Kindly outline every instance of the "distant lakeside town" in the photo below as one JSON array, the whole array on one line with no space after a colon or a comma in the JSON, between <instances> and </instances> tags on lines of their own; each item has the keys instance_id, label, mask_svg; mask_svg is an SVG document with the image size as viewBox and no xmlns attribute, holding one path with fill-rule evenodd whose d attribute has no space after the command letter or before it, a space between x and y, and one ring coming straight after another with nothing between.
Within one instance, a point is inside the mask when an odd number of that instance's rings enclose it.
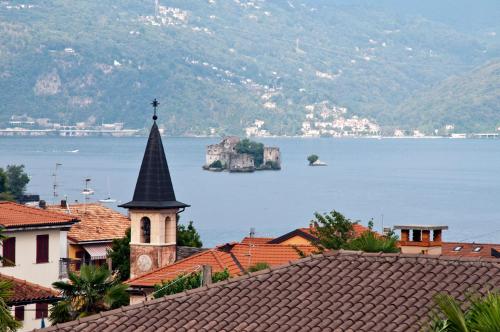
<instances>
[{"instance_id":1,"label":"distant lakeside town","mask_svg":"<svg viewBox=\"0 0 500 332\"><path fill-rule=\"evenodd\" d=\"M500 138L500 126L495 131L470 133L456 131L454 124L449 124L440 129L436 129L431 133L425 132L418 129L403 129L397 128L389 130L383 129L376 123L366 118L361 118L357 116L347 117L342 116L347 112L346 108L334 106L330 108L324 105L316 112L317 107L309 105L306 120L302 122L300 134L292 135L277 135L266 128L265 120L256 119L250 126L244 128L245 137L291 137L314 138L324 137L337 138L443 138L465 139L467 138L484 139ZM63 124L55 122L48 118L34 118L27 116L13 116L4 127L0 129L0 136L21 136L40 137L51 136L74 137L124 137L145 136L148 131L144 128L126 128L124 122L104 123L98 124L94 122L76 122L72 124ZM185 135L187 137L220 137L227 136L216 128L209 128L209 134ZM160 126L159 130L161 135L165 135L166 130Z\"/></svg>"}]
</instances>

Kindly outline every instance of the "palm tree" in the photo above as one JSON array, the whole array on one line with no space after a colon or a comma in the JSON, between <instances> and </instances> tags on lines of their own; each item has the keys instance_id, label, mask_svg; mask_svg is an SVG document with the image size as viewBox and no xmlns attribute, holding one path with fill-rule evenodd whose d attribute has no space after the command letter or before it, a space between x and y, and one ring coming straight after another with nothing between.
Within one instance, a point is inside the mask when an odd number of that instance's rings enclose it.
<instances>
[{"instance_id":1,"label":"palm tree","mask_svg":"<svg viewBox=\"0 0 500 332\"><path fill-rule=\"evenodd\" d=\"M439 294L435 297L435 301L438 307L439 311L434 317L429 325L428 332L496 332L500 331L500 294L495 292L489 292L485 297L475 296L469 298L469 302L468 310L464 312L461 308L461 305L452 296L445 294Z\"/></svg>"},{"instance_id":2,"label":"palm tree","mask_svg":"<svg viewBox=\"0 0 500 332\"><path fill-rule=\"evenodd\" d=\"M15 331L21 327L21 323L15 320L11 313L7 304L8 299L12 296L12 283L6 280L2 280L0 283L0 332L8 332Z\"/></svg>"},{"instance_id":3,"label":"palm tree","mask_svg":"<svg viewBox=\"0 0 500 332\"><path fill-rule=\"evenodd\" d=\"M129 297L126 291L127 286L121 283L118 277L114 275L105 267L98 267L91 265L83 265L78 273L69 273L69 282L63 281L57 281L52 284L54 288L60 290L64 299L52 307L50 311L49 319L53 324L60 323L95 314L104 311L120 307L129 303Z\"/></svg>"}]
</instances>

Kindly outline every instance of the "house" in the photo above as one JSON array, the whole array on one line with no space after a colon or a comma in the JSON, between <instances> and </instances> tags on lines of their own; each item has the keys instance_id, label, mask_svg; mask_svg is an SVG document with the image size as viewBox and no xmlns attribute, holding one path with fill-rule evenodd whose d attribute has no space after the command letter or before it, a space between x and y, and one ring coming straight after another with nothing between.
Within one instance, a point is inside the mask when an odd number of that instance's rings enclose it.
<instances>
[{"instance_id":1,"label":"house","mask_svg":"<svg viewBox=\"0 0 500 332\"><path fill-rule=\"evenodd\" d=\"M128 228L130 228L130 220L122 214L114 210L99 203L75 204L70 204L66 201L62 199L61 204L47 206L47 210L70 215L75 216L81 221L72 226L68 233L68 254L66 262L70 270L79 270L81 263L99 265L107 264L107 252L110 248L113 240L124 237Z\"/></svg>"},{"instance_id":2,"label":"house","mask_svg":"<svg viewBox=\"0 0 500 332\"><path fill-rule=\"evenodd\" d=\"M68 247L67 235L71 227L80 221L75 216L26 206L10 202L0 202L0 226L8 239L3 241L2 249L4 260L0 269L0 273L28 281L47 287L62 277L63 267L62 260L67 259Z\"/></svg>"},{"instance_id":3,"label":"house","mask_svg":"<svg viewBox=\"0 0 500 332\"><path fill-rule=\"evenodd\" d=\"M490 244L459 242L447 242L443 241L443 231L448 229L448 226L442 225L397 225L393 228L400 230L401 234L399 244L402 253L410 253L436 255L442 255L460 257L469 257L496 258L500 260L500 244Z\"/></svg>"},{"instance_id":4,"label":"house","mask_svg":"<svg viewBox=\"0 0 500 332\"><path fill-rule=\"evenodd\" d=\"M22 323L22 327L17 331L30 331L36 328L40 328L42 323L42 318L47 327L50 321L47 320L49 307L52 303L58 302L60 298L58 293L51 289L23 280L6 275L0 274L0 281L6 281L11 282L13 294L6 304L11 308L11 315L17 320Z\"/></svg>"},{"instance_id":5,"label":"house","mask_svg":"<svg viewBox=\"0 0 500 332\"><path fill-rule=\"evenodd\" d=\"M397 331L412 332L421 331L429 320L434 304L433 297L438 293L447 293L462 300L471 292L482 294L500 285L500 262L495 259L464 258L408 254L375 254L346 251L337 251L309 257L291 263L176 294L50 327L46 331L147 331L322 331L357 331L384 332Z\"/></svg>"},{"instance_id":6,"label":"house","mask_svg":"<svg viewBox=\"0 0 500 332\"><path fill-rule=\"evenodd\" d=\"M173 279L178 276L183 274L187 274L200 271L203 265L207 265L211 266L212 273L228 270L230 277L240 276L248 272L249 268L259 263L265 263L271 267L281 265L293 260L298 260L301 256L301 252L306 255L309 255L315 251L315 247L308 245L299 245L297 246L274 244L230 243L199 253L179 261L136 278L130 279L127 283L130 287L131 299L131 303L139 303L150 297L154 290L154 286Z\"/></svg>"}]
</instances>

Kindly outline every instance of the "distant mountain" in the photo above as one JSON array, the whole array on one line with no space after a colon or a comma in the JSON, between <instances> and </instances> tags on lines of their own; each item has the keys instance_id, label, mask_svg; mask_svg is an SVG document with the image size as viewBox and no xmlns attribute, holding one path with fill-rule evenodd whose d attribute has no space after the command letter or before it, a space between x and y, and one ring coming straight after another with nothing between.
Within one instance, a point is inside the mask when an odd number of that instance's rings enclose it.
<instances>
[{"instance_id":1,"label":"distant mountain","mask_svg":"<svg viewBox=\"0 0 500 332\"><path fill-rule=\"evenodd\" d=\"M500 23L489 18L497 13L495 3L488 2L483 21L476 19L471 29L459 24L457 9L448 15L431 15L435 1L413 7L387 0L374 5L372 1L321 0L255 1L237 0L161 0L155 17L154 0L85 1L40 0L31 2L0 1L0 122L6 123L12 115L25 114L62 123L120 121L131 127L144 127L149 118L148 103L155 97L161 101L160 121L170 135L209 134L211 127L216 134L239 134L257 119L265 121L264 128L275 134L298 134L306 115L305 106L325 101L348 109L348 114L369 118L388 128L406 124L428 127L434 126L432 115L420 120L399 104L410 104L407 99L453 75L458 75L500 56ZM489 126L488 118L473 121L473 127ZM466 2L457 0L456 9Z\"/></svg>"},{"instance_id":2,"label":"distant mountain","mask_svg":"<svg viewBox=\"0 0 500 332\"><path fill-rule=\"evenodd\" d=\"M453 125L455 132L486 131L494 131L500 127L500 60L496 60L465 74L449 78L433 87L418 94L404 102L394 115L400 123L404 123L406 127L412 127L419 126L430 131L434 128L438 128L446 132L446 125Z\"/></svg>"}]
</instances>

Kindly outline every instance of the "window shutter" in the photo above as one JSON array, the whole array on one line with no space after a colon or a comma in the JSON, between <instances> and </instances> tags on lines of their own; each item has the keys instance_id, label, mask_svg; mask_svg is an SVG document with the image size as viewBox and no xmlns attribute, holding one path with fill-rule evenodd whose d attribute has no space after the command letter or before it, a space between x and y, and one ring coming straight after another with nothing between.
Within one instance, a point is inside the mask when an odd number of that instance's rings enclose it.
<instances>
[{"instance_id":1,"label":"window shutter","mask_svg":"<svg viewBox=\"0 0 500 332\"><path fill-rule=\"evenodd\" d=\"M36 319L47 318L48 316L48 303L36 303L36 305L35 312L36 310L35 317Z\"/></svg>"},{"instance_id":2,"label":"window shutter","mask_svg":"<svg viewBox=\"0 0 500 332\"><path fill-rule=\"evenodd\" d=\"M16 239L15 237L11 237L5 240L4 240L2 245L3 247L3 266L15 266L15 247Z\"/></svg>"},{"instance_id":3,"label":"window shutter","mask_svg":"<svg viewBox=\"0 0 500 332\"><path fill-rule=\"evenodd\" d=\"M47 263L49 260L49 236L47 235L37 235L37 246L36 259L36 263Z\"/></svg>"},{"instance_id":4,"label":"window shutter","mask_svg":"<svg viewBox=\"0 0 500 332\"><path fill-rule=\"evenodd\" d=\"M23 306L16 306L15 309L15 319L18 321L24 321L24 317L25 307Z\"/></svg>"}]
</instances>

